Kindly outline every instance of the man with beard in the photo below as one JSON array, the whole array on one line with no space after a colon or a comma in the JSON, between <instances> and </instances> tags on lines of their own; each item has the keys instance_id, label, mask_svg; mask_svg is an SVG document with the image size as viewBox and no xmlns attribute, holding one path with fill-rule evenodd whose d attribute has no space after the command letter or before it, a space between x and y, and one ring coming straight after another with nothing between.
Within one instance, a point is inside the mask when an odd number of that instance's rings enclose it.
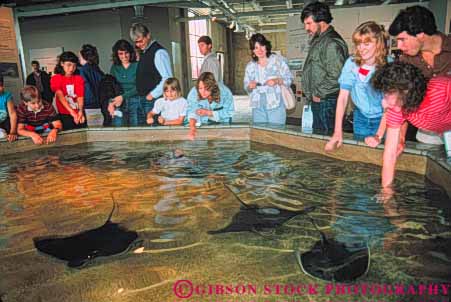
<instances>
[{"instance_id":1,"label":"man with beard","mask_svg":"<svg viewBox=\"0 0 451 302\"><path fill-rule=\"evenodd\" d=\"M311 105L313 116L313 129L314 133L330 135L334 132L336 104L339 91L339 86L338 79L341 73L342 68L348 56L348 49L346 43L330 24L333 19L329 8L326 4L318 2L313 2L305 7L301 15L301 19L307 32L311 37L309 53L304 64L302 78L301 82L303 91Z\"/></svg>"}]
</instances>

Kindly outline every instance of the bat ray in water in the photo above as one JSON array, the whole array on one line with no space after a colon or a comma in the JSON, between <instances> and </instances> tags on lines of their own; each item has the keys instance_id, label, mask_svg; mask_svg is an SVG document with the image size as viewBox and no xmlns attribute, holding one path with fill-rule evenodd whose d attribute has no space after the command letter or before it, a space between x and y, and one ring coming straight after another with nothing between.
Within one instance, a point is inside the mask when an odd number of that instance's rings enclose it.
<instances>
[{"instance_id":1,"label":"bat ray in water","mask_svg":"<svg viewBox=\"0 0 451 302\"><path fill-rule=\"evenodd\" d=\"M61 260L67 261L67 265L72 268L82 268L91 262L95 258L106 257L124 253L128 251L133 247L138 247L141 243L141 241L136 242L138 235L135 231L131 231L111 221L111 218L116 208L116 203L114 202L113 208L106 222L100 227L90 230L85 231L66 237L55 236L47 237L38 237L33 239L35 247L41 252L52 256Z\"/></svg>"},{"instance_id":2,"label":"bat ray in water","mask_svg":"<svg viewBox=\"0 0 451 302\"><path fill-rule=\"evenodd\" d=\"M340 242L333 238L327 238L324 233L320 231L313 219L307 214L315 228L320 234L321 240L317 241L309 251L302 253L296 250L296 255L297 261L302 271L306 274L312 277L323 280L339 282L351 282L364 275L368 272L370 265L370 250L366 243L358 247L354 246L349 246L344 243Z\"/></svg>"},{"instance_id":3,"label":"bat ray in water","mask_svg":"<svg viewBox=\"0 0 451 302\"><path fill-rule=\"evenodd\" d=\"M316 207L309 207L301 210L295 211L272 207L258 207L254 205L249 205L245 203L232 191L228 185L224 185L236 198L241 204L240 211L234 215L230 224L222 229L216 230L208 231L209 234L216 234L232 232L239 232L252 231L262 235L261 232L263 231L277 228L297 216L313 211Z\"/></svg>"}]
</instances>

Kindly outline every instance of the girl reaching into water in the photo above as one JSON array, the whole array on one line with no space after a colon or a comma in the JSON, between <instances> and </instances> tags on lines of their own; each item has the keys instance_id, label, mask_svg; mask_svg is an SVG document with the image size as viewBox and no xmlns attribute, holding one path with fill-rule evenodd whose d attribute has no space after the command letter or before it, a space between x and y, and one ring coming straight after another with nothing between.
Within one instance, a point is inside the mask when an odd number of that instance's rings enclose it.
<instances>
[{"instance_id":1,"label":"girl reaching into water","mask_svg":"<svg viewBox=\"0 0 451 302\"><path fill-rule=\"evenodd\" d=\"M387 49L386 45L388 36L383 27L372 21L368 21L358 26L352 36L356 51L355 55L348 58L342 70L339 80L340 90L337 103L334 133L325 147L325 151L331 151L341 146L343 142L343 131L342 126L349 95L350 95L355 106L353 116L354 121L353 125L354 139L362 141L367 137L377 135L382 138L385 129L378 130L383 114L382 101L383 95L380 91L376 91L371 85L371 79L375 71L386 64L392 58L387 57Z\"/></svg>"}]
</instances>

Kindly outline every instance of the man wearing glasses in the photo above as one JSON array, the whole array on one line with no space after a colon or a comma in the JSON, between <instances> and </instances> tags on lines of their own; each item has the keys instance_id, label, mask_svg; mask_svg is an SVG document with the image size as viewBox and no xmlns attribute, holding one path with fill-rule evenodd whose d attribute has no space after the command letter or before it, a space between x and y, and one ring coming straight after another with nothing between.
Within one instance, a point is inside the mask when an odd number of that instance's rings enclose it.
<instances>
[{"instance_id":1,"label":"man wearing glasses","mask_svg":"<svg viewBox=\"0 0 451 302\"><path fill-rule=\"evenodd\" d=\"M140 55L136 76L136 86L139 97L139 104L129 104L129 106L139 106L138 111L139 112L138 119L139 125L146 125L146 119L147 113L153 110L154 102L163 95L163 84L166 79L173 76L169 54L165 48L159 44L156 40L152 40L149 29L143 23L134 23L130 30L130 38L135 42L135 46L142 51Z\"/></svg>"}]
</instances>

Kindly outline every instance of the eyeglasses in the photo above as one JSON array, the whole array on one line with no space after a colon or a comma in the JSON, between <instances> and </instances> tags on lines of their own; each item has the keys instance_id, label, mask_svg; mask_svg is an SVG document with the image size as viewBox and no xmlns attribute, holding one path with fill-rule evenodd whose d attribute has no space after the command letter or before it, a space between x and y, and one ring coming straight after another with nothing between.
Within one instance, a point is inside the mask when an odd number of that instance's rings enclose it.
<instances>
[{"instance_id":1,"label":"eyeglasses","mask_svg":"<svg viewBox=\"0 0 451 302\"><path fill-rule=\"evenodd\" d=\"M144 38L139 39L135 40L135 45L141 44L144 43Z\"/></svg>"}]
</instances>

